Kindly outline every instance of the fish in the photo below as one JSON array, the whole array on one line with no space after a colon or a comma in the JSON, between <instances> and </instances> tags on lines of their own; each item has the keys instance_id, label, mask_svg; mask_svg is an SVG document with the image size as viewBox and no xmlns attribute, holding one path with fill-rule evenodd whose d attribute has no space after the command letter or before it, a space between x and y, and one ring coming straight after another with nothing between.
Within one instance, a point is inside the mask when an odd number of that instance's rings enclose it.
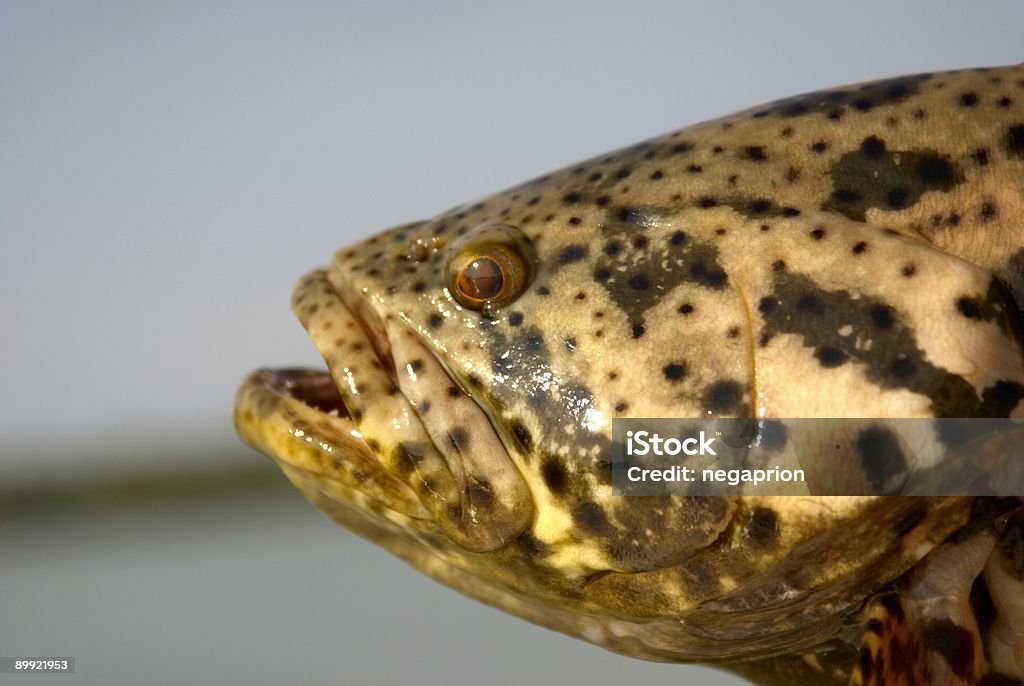
<instances>
[{"instance_id":1,"label":"fish","mask_svg":"<svg viewBox=\"0 0 1024 686\"><path fill-rule=\"evenodd\" d=\"M655 137L343 247L295 286L291 305L326 363L326 369L260 369L242 381L233 420L243 441L273 459L296 487L323 513L449 587L524 619L638 659L715 665L759 684L1024 684L1024 504L1019 492L996 495L617 495L612 484L612 423L628 418L1014 418L1024 417L1024 65L905 76L795 96ZM876 426L852 440L843 467L856 482L885 484L904 456L897 438ZM1024 443L1012 430L984 450L1005 453ZM960 464L969 466L982 449L972 443Z\"/></svg>"}]
</instances>

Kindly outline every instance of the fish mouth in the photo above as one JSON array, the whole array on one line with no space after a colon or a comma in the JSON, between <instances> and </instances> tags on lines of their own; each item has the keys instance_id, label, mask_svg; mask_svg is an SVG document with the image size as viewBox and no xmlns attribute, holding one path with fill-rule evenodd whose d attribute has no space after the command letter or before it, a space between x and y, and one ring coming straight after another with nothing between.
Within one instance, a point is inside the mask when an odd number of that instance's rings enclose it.
<instances>
[{"instance_id":1,"label":"fish mouth","mask_svg":"<svg viewBox=\"0 0 1024 686\"><path fill-rule=\"evenodd\" d=\"M470 394L441 392L461 387L419 334L399 316L375 309L366 293L356 292L334 271L316 270L299 281L293 293L292 307L328 366L326 370L298 369L257 370L244 381L236 398L235 425L244 442L273 458L308 499L344 525L363 533L368 524L439 542L438 535L476 553L500 548L524 531L532 515L532 498L492 422Z\"/></svg>"},{"instance_id":2,"label":"fish mouth","mask_svg":"<svg viewBox=\"0 0 1024 686\"><path fill-rule=\"evenodd\" d=\"M329 371L304 368L257 369L243 381L236 395L234 422L238 434L248 445L272 458L298 489L315 504L349 527L354 519L366 519L366 513L374 513L379 525L390 523L415 529L425 529L430 516L410 490L383 467L354 423Z\"/></svg>"},{"instance_id":3,"label":"fish mouth","mask_svg":"<svg viewBox=\"0 0 1024 686\"><path fill-rule=\"evenodd\" d=\"M347 407L328 371L303 368L293 369L263 370L266 385L276 393L295 399L321 413L340 418L350 418Z\"/></svg>"}]
</instances>

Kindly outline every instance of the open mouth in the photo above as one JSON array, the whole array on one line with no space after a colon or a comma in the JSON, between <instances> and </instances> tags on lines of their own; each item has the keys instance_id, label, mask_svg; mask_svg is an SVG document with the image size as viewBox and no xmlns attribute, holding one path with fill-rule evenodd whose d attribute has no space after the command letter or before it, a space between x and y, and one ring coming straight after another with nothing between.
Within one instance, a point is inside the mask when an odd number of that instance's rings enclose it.
<instances>
[{"instance_id":1,"label":"open mouth","mask_svg":"<svg viewBox=\"0 0 1024 686\"><path fill-rule=\"evenodd\" d=\"M264 369L251 373L237 392L234 417L238 433L247 444L274 459L296 486L321 508L350 525L356 516L390 519L407 527L411 519L427 523L431 516L382 443L375 439L383 419L394 412L394 406L405 401L396 391L395 369L383 323L330 283L325 272L317 270L300 281L293 295L293 308L327 363L327 370L298 368ZM388 398L393 407L381 407L380 398Z\"/></svg>"},{"instance_id":2,"label":"open mouth","mask_svg":"<svg viewBox=\"0 0 1024 686\"><path fill-rule=\"evenodd\" d=\"M278 393L294 399L326 415L343 418L351 418L330 372L303 368L264 370L267 387Z\"/></svg>"},{"instance_id":3,"label":"open mouth","mask_svg":"<svg viewBox=\"0 0 1024 686\"><path fill-rule=\"evenodd\" d=\"M248 444L275 459L292 481L323 508L320 496L325 492L349 506L394 520L392 512L420 520L428 528L439 529L461 546L478 552L505 545L529 524L533 500L494 423L472 395L439 392L459 385L417 332L399 317L376 314L367 299L347 286L333 272L315 271L300 281L293 294L292 307L327 364L327 372L304 369L262 370L250 375L239 390L235 414L236 428Z\"/></svg>"}]
</instances>

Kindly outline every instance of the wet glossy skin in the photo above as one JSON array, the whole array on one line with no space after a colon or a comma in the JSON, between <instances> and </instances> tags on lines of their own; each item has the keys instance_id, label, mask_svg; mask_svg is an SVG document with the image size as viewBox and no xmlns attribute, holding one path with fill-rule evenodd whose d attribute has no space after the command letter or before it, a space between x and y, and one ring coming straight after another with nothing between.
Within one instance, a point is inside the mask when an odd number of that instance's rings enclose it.
<instances>
[{"instance_id":1,"label":"wet glossy skin","mask_svg":"<svg viewBox=\"0 0 1024 686\"><path fill-rule=\"evenodd\" d=\"M425 221L393 229L337 253L329 269L308 274L297 286L292 304L332 372L261 371L240 389L235 421L246 441L273 457L314 503L343 524L378 542L444 583L515 614L627 654L658 660L723 662L763 683L842 683L855 671L866 602L917 565L922 579L962 577L967 589L988 562L997 609L1020 588L1012 540L1018 525L1003 522L1014 503L982 508L967 498L618 498L611 495L608 458L611 418L633 416L893 417L1022 416L1024 368L1018 328L1024 280L1024 68L1011 68L912 77L793 98L683 130L571 167ZM959 576L945 572L945 553L917 562L971 520L991 523L972 539L979 569ZM966 613L951 622L978 637L979 654L1019 639L1013 628L983 634ZM866 456L850 454L853 478L877 479ZM1011 658L996 658L996 670L1024 678ZM869 662L854 679L883 673ZM956 614L931 607L921 618ZM999 616L1024 620L1012 607Z\"/></svg>"}]
</instances>

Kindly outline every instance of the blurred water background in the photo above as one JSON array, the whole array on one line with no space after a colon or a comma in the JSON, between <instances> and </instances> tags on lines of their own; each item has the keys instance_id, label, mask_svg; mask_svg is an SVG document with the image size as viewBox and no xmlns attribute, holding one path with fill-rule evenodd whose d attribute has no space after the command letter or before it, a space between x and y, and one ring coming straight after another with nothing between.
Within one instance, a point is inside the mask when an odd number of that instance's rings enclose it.
<instances>
[{"instance_id":1,"label":"blurred water background","mask_svg":"<svg viewBox=\"0 0 1024 686\"><path fill-rule=\"evenodd\" d=\"M325 263L335 248L391 225L427 216L549 170L670 129L782 96L848 82L913 72L1020 62L1024 5L1018 2L651 2L251 3L0 2L0 636L0 655L76 655L76 675L29 677L0 674L0 683L65 684L470 684L739 684L718 671L635 662L541 629L459 597L329 523L297 496L271 464L236 441L229 418L234 390L247 371L258 366L317 364L317 355L288 309L290 286L306 270Z\"/></svg>"}]
</instances>

